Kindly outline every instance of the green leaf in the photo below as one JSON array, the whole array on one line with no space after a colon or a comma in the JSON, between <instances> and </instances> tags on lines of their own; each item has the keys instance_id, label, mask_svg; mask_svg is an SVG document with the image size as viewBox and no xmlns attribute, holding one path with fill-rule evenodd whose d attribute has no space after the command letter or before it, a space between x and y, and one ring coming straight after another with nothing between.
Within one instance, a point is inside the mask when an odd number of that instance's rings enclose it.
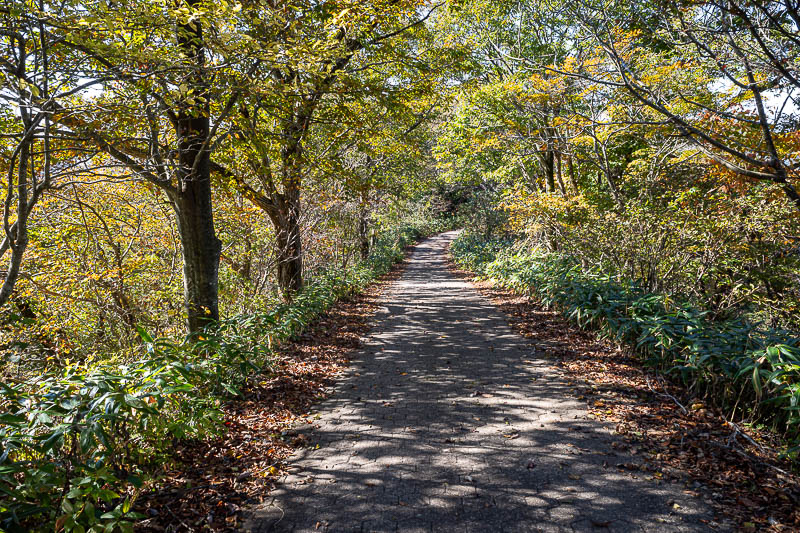
<instances>
[{"instance_id":1,"label":"green leaf","mask_svg":"<svg viewBox=\"0 0 800 533\"><path fill-rule=\"evenodd\" d=\"M124 396L124 400L125 404L136 409L144 409L147 407L144 401L131 395L126 393Z\"/></svg>"},{"instance_id":2,"label":"green leaf","mask_svg":"<svg viewBox=\"0 0 800 533\"><path fill-rule=\"evenodd\" d=\"M79 487L74 487L67 493L66 497L70 499L75 499L81 497L84 493L84 491Z\"/></svg>"},{"instance_id":3,"label":"green leaf","mask_svg":"<svg viewBox=\"0 0 800 533\"><path fill-rule=\"evenodd\" d=\"M237 396L241 396L242 395L240 391L237 388L232 385L228 383L222 383L223 388L227 391L233 395Z\"/></svg>"},{"instance_id":4,"label":"green leaf","mask_svg":"<svg viewBox=\"0 0 800 533\"><path fill-rule=\"evenodd\" d=\"M97 519L95 511L95 507L94 504L90 502L86 502L85 504L83 513L87 520L90 525L95 523Z\"/></svg>"},{"instance_id":5,"label":"green leaf","mask_svg":"<svg viewBox=\"0 0 800 533\"><path fill-rule=\"evenodd\" d=\"M95 438L94 433L90 427L86 427L81 430L80 436L80 445L82 453L87 453L95 444Z\"/></svg>"},{"instance_id":6,"label":"green leaf","mask_svg":"<svg viewBox=\"0 0 800 533\"><path fill-rule=\"evenodd\" d=\"M42 444L40 450L42 453L46 453L55 448L60 447L63 442L63 429L59 429L51 434Z\"/></svg>"},{"instance_id":7,"label":"green leaf","mask_svg":"<svg viewBox=\"0 0 800 533\"><path fill-rule=\"evenodd\" d=\"M760 398L762 393L761 380L760 378L759 365L754 365L753 369L752 380L754 389L756 393L757 398Z\"/></svg>"},{"instance_id":8,"label":"green leaf","mask_svg":"<svg viewBox=\"0 0 800 533\"><path fill-rule=\"evenodd\" d=\"M139 325L136 325L136 330L140 337L145 343L149 344L153 344L154 341L151 335Z\"/></svg>"},{"instance_id":9,"label":"green leaf","mask_svg":"<svg viewBox=\"0 0 800 533\"><path fill-rule=\"evenodd\" d=\"M19 424L27 422L27 418L23 416L19 415L15 415L10 413L3 413L0 417L0 422L7 424Z\"/></svg>"}]
</instances>

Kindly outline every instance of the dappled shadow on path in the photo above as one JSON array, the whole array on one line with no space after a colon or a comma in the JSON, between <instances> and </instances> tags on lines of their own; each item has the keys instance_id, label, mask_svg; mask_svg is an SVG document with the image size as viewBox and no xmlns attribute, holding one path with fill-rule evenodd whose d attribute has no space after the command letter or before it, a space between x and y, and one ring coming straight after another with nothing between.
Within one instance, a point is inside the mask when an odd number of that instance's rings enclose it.
<instances>
[{"instance_id":1,"label":"dappled shadow on path","mask_svg":"<svg viewBox=\"0 0 800 533\"><path fill-rule=\"evenodd\" d=\"M310 445L293 458L294 468L268 505L254 512L249 528L256 531L700 531L709 517L702 505L683 494L681 485L665 483L637 471L630 455L616 455L608 425L586 418L586 409L571 397L569 384L536 352L547 347L535 347L511 331L501 314L466 283L449 273L444 256L450 234L419 244L402 278L385 298L384 309L375 317L377 328L354 359L350 374L339 383L332 397L318 406L319 425L306 435Z\"/></svg>"}]
</instances>

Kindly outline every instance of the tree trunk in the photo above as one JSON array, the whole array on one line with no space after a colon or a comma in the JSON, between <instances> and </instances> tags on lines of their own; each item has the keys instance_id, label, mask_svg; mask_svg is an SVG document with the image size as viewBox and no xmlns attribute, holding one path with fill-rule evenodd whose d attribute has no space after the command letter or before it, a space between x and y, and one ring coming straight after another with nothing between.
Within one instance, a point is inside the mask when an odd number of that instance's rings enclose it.
<instances>
[{"instance_id":1,"label":"tree trunk","mask_svg":"<svg viewBox=\"0 0 800 533\"><path fill-rule=\"evenodd\" d=\"M363 210L359 220L359 240L360 256L362 261L366 261L369 257L370 249L369 228L366 214Z\"/></svg>"},{"instance_id":2,"label":"tree trunk","mask_svg":"<svg viewBox=\"0 0 800 533\"><path fill-rule=\"evenodd\" d=\"M295 294L303 288L303 254L300 221L301 210L300 199L300 185L299 154L302 149L298 140L296 144L291 144L284 153L284 193L278 196L276 204L276 216L272 217L276 232L277 256L277 277L279 288L285 301L290 302Z\"/></svg>"},{"instance_id":3,"label":"tree trunk","mask_svg":"<svg viewBox=\"0 0 800 533\"><path fill-rule=\"evenodd\" d=\"M23 256L28 244L27 222L28 214L28 165L30 158L30 140L24 134L19 153L17 192L17 221L12 227L8 227L8 220L3 221L10 237L6 237L10 251L9 265L0 289L0 305L2 305L10 298L19 276ZM30 123L28 110L21 106L21 113L26 130L30 127ZM9 180L13 174L9 171Z\"/></svg>"},{"instance_id":4,"label":"tree trunk","mask_svg":"<svg viewBox=\"0 0 800 533\"><path fill-rule=\"evenodd\" d=\"M556 175L558 186L562 196L566 197L567 195L566 189L564 183L562 176L562 164L561 157L560 153L555 155L556 163Z\"/></svg>"},{"instance_id":5,"label":"tree trunk","mask_svg":"<svg viewBox=\"0 0 800 533\"><path fill-rule=\"evenodd\" d=\"M616 181L616 177L612 174L612 170L605 166L603 174L606 180L606 182L611 193L612 197L617 204L620 209L624 211L625 209L625 203L620 192Z\"/></svg>"},{"instance_id":6,"label":"tree trunk","mask_svg":"<svg viewBox=\"0 0 800 533\"><path fill-rule=\"evenodd\" d=\"M523 162L519 161L517 164L525 180L526 185L528 185L529 189L537 192L541 190L539 185L538 180L531 176L527 171Z\"/></svg>"},{"instance_id":7,"label":"tree trunk","mask_svg":"<svg viewBox=\"0 0 800 533\"><path fill-rule=\"evenodd\" d=\"M3 228L4 238L0 244L0 259L8 249L10 253L9 264L0 288L0 305L6 304L12 293L20 274L22 259L28 243L27 221L29 212L28 205L28 166L31 162L31 146L33 142L31 111L24 90L18 99L20 120L22 125L21 139L15 152L11 158L7 175L8 183L8 191L4 203ZM16 70L20 79L24 77L27 62L25 41L20 37L17 42L19 56ZM16 192L17 196L16 220L12 225L10 220L14 186L13 182L15 155L18 159Z\"/></svg>"},{"instance_id":8,"label":"tree trunk","mask_svg":"<svg viewBox=\"0 0 800 533\"><path fill-rule=\"evenodd\" d=\"M577 182L575 175L574 166L573 162L572 155L568 155L567 157L569 181L572 189L575 195L579 194L579 190Z\"/></svg>"},{"instance_id":9,"label":"tree trunk","mask_svg":"<svg viewBox=\"0 0 800 533\"><path fill-rule=\"evenodd\" d=\"M279 221L276 227L277 259L277 278L279 287L284 299L289 303L292 299L294 294L300 291L303 285L302 241L299 220L300 211L298 202L289 201L283 201L279 215Z\"/></svg>"},{"instance_id":10,"label":"tree trunk","mask_svg":"<svg viewBox=\"0 0 800 533\"><path fill-rule=\"evenodd\" d=\"M183 184L183 189L173 199L172 203L177 217L179 233L182 245L184 280L184 293L189 333L197 333L210 321L219 320L218 295L218 275L221 250L221 241L216 237L213 219L210 180L206 177L188 181Z\"/></svg>"},{"instance_id":11,"label":"tree trunk","mask_svg":"<svg viewBox=\"0 0 800 533\"><path fill-rule=\"evenodd\" d=\"M614 171L609 160L605 144L601 144L594 135L594 150L598 160L602 176L598 174L598 184L600 184L600 180L604 178L610 193L613 199L621 210L625 211L625 204L617 185L616 178L613 174Z\"/></svg>"},{"instance_id":12,"label":"tree trunk","mask_svg":"<svg viewBox=\"0 0 800 533\"><path fill-rule=\"evenodd\" d=\"M204 73L205 55L202 29L198 21L184 25L179 25L177 35L179 45L186 55L186 61L191 70L187 80L193 91L193 100L189 103L180 103L177 121L178 151L177 188L170 195L176 213L184 263L184 292L189 332L196 333L211 321L219 320L218 297L218 278L221 244L216 235L214 226L211 189L209 140L210 132L210 104L206 78ZM196 5L200 0L190 0L189 5Z\"/></svg>"},{"instance_id":13,"label":"tree trunk","mask_svg":"<svg viewBox=\"0 0 800 533\"><path fill-rule=\"evenodd\" d=\"M369 227L367 200L368 193L361 193L361 203L359 213L359 219L358 232L360 255L362 261L366 261L368 259L370 250Z\"/></svg>"},{"instance_id":14,"label":"tree trunk","mask_svg":"<svg viewBox=\"0 0 800 533\"><path fill-rule=\"evenodd\" d=\"M294 295L303 288L303 255L300 222L301 211L300 190L302 179L302 155L303 149L302 140L307 129L313 108L302 104L296 108L294 117L284 128L284 137L288 142L281 151L283 194L277 198L277 216L272 220L276 227L277 254L278 256L277 273L279 288L285 300L290 303Z\"/></svg>"},{"instance_id":15,"label":"tree trunk","mask_svg":"<svg viewBox=\"0 0 800 533\"><path fill-rule=\"evenodd\" d=\"M554 172L554 154L552 150L548 147L544 160L545 185L545 189L547 193L551 193L555 191Z\"/></svg>"},{"instance_id":16,"label":"tree trunk","mask_svg":"<svg viewBox=\"0 0 800 533\"><path fill-rule=\"evenodd\" d=\"M250 200L267 214L274 228L276 242L275 246L277 259L276 274L279 290L285 301L290 302L294 293L302 289L303 283L302 238L300 224L300 201L299 189L292 187L287 187L286 193L282 194L277 192L270 196L261 193L251 188L247 188L247 195Z\"/></svg>"}]
</instances>

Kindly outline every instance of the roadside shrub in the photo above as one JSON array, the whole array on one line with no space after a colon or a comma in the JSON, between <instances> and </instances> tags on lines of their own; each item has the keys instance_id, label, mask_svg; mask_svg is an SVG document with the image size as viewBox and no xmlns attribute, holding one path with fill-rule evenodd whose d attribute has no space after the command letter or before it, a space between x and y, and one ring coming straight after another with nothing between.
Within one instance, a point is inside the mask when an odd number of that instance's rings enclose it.
<instances>
[{"instance_id":1,"label":"roadside shrub","mask_svg":"<svg viewBox=\"0 0 800 533\"><path fill-rule=\"evenodd\" d=\"M621 210L606 209L587 195L566 197L550 194L532 193L522 188L509 190L501 207L510 214L511 227L548 251L571 257L585 267L597 266L622 278L634 280L649 292L679 295L691 300L720 319L744 315L774 327L797 329L800 305L800 248L797 237L800 223L796 208L774 186L760 185L741 193L723 192L724 187L712 187L701 181L680 191L667 190L631 201Z\"/></svg>"},{"instance_id":2,"label":"roadside shrub","mask_svg":"<svg viewBox=\"0 0 800 533\"><path fill-rule=\"evenodd\" d=\"M580 326L598 331L601 335L632 347L651 365L678 378L696 394L706 396L731 415L769 424L796 445L800 441L800 340L790 331L765 327L741 317L713 320L707 311L700 310L690 302L647 291L635 283L617 278L596 268L584 268L568 257L498 242L481 242L468 234L454 241L451 251L456 262L481 276L516 292L531 295L548 307L555 308Z\"/></svg>"}]
</instances>

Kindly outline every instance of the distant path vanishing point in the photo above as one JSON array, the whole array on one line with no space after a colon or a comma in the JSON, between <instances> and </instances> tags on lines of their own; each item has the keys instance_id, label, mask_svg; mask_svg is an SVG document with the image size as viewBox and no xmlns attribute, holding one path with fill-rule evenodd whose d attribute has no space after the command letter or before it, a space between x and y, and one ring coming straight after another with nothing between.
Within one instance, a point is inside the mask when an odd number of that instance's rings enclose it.
<instances>
[{"instance_id":1,"label":"distant path vanishing point","mask_svg":"<svg viewBox=\"0 0 800 533\"><path fill-rule=\"evenodd\" d=\"M683 493L684 486L655 480L641 472L620 471L615 465L636 462L636 458L612 448L615 437L609 424L588 418L585 406L576 400L558 370L536 353L530 343L512 331L503 315L465 280L448 271L447 246L457 233L451 231L418 244L402 277L385 294L371 334L330 398L317 406L319 428L307 433L310 446L293 455L289 474L263 507L253 510L246 528L254 532L523 532L622 531L675 532L711 530L700 520L712 518L706 505Z\"/></svg>"}]
</instances>

